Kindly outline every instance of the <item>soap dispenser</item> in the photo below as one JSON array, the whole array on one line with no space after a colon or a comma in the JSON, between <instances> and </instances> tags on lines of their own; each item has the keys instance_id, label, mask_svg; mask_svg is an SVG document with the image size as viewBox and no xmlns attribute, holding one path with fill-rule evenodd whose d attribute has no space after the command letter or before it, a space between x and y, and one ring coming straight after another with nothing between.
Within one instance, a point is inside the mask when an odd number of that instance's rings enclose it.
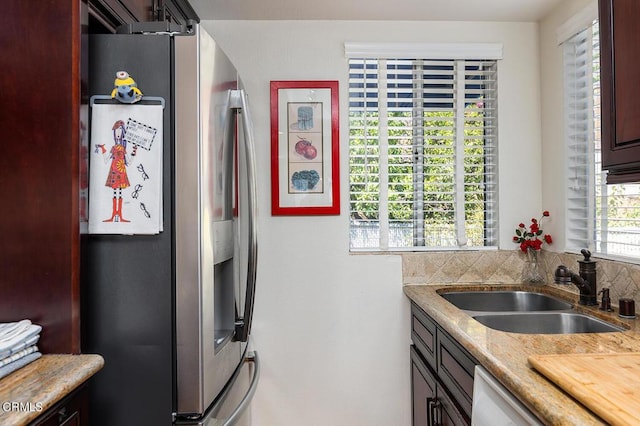
<instances>
[{"instance_id":1,"label":"soap dispenser","mask_svg":"<svg viewBox=\"0 0 640 426\"><path fill-rule=\"evenodd\" d=\"M613 310L611 307L610 291L609 288L602 288L598 293L598 294L602 294L601 305L599 309L605 311L609 312L613 312Z\"/></svg>"}]
</instances>

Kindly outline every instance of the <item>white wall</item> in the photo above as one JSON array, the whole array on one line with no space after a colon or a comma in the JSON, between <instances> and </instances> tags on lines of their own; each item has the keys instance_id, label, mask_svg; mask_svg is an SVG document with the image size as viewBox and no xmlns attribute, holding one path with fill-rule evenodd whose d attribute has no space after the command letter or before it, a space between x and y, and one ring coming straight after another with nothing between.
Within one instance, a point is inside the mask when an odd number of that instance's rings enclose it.
<instances>
[{"instance_id":1,"label":"white wall","mask_svg":"<svg viewBox=\"0 0 640 426\"><path fill-rule=\"evenodd\" d=\"M553 212L553 219L545 230L554 236L554 243L549 249L560 252L564 251L565 245L565 206L566 194L564 188L567 167L565 143L563 83L563 69L562 46L558 45L557 31L560 26L585 7L597 0L565 0L541 22L540 27L541 87L542 105L542 147L545 164L542 184L543 202L544 208Z\"/></svg>"},{"instance_id":2,"label":"white wall","mask_svg":"<svg viewBox=\"0 0 640 426\"><path fill-rule=\"evenodd\" d=\"M252 344L262 358L263 372L252 408L253 425L283 426L292 425L410 425L410 402L409 347L410 341L409 304L402 292L401 263L399 256L371 255L350 255L348 249L348 177L347 66L343 46L344 41L504 42L504 57L499 66L500 210L502 247L515 248L510 238L516 224L541 213L540 97L537 24L527 23L402 22L332 21L209 21L202 24L217 40L239 69L250 97L258 147L259 211L260 254ZM270 215L269 80L326 80L340 80L341 197L342 211L339 216L315 217L274 217Z\"/></svg>"}]
</instances>

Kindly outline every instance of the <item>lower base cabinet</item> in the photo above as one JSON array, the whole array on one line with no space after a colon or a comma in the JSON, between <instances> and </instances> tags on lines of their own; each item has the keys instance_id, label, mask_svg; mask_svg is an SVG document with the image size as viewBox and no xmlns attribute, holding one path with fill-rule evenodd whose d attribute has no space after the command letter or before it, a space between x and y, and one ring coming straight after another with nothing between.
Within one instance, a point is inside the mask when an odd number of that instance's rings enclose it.
<instances>
[{"instance_id":1,"label":"lower base cabinet","mask_svg":"<svg viewBox=\"0 0 640 426\"><path fill-rule=\"evenodd\" d=\"M469 418L462 414L453 401L447 393L443 385L439 384L434 374L417 352L415 346L411 346L412 395L413 395L412 426L461 425L466 425L470 424Z\"/></svg>"},{"instance_id":2,"label":"lower base cabinet","mask_svg":"<svg viewBox=\"0 0 640 426\"><path fill-rule=\"evenodd\" d=\"M455 425L465 426L471 424L471 417L474 371L478 362L445 331L438 326L422 309L412 303L412 340L414 344L410 347L413 408L412 417L413 426L434 426Z\"/></svg>"},{"instance_id":3,"label":"lower base cabinet","mask_svg":"<svg viewBox=\"0 0 640 426\"><path fill-rule=\"evenodd\" d=\"M71 393L36 419L30 426L88 426L88 388L85 386L82 387Z\"/></svg>"}]
</instances>

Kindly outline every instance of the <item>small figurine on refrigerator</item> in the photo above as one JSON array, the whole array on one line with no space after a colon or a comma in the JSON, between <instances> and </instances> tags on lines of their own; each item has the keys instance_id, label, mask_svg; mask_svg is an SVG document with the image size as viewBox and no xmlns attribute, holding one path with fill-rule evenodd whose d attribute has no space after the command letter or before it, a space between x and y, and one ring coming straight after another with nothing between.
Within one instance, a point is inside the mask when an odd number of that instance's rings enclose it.
<instances>
[{"instance_id":1,"label":"small figurine on refrigerator","mask_svg":"<svg viewBox=\"0 0 640 426\"><path fill-rule=\"evenodd\" d=\"M116 78L114 82L114 89L112 90L111 97L114 98L123 103L132 104L142 100L143 95L133 78L125 71L118 71L116 74Z\"/></svg>"}]
</instances>

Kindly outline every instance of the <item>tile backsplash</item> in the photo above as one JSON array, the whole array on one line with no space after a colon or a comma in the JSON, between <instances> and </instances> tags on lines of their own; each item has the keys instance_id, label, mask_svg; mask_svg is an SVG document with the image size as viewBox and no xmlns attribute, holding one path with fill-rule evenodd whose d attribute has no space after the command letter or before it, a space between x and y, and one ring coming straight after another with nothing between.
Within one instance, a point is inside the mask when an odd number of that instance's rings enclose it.
<instances>
[{"instance_id":1,"label":"tile backsplash","mask_svg":"<svg viewBox=\"0 0 640 426\"><path fill-rule=\"evenodd\" d=\"M440 283L445 284L468 283L507 284L519 283L522 270L526 259L525 254L518 250L500 250L496 251L465 251L410 253L402 253L402 271L404 284L419 284ZM632 298L640 304L640 265L602 259L591 258L596 261L597 283L598 291L603 288L609 288L612 305L617 306L619 298ZM548 284L573 293L579 293L575 285L562 285L553 283L553 273L558 265L563 264L577 274L579 267L577 261L582 259L581 255L558 253L542 250L542 262L547 278Z\"/></svg>"}]
</instances>

